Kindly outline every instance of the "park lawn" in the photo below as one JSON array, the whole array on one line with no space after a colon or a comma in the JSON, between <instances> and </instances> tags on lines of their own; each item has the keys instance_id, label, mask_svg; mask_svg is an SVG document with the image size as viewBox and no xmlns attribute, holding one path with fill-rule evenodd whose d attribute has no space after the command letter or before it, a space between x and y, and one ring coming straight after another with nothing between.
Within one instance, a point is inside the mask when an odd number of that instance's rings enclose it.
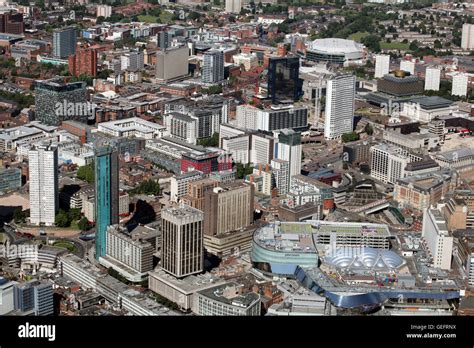
<instances>
[{"instance_id":1,"label":"park lawn","mask_svg":"<svg viewBox=\"0 0 474 348\"><path fill-rule=\"evenodd\" d=\"M172 21L173 14L166 11L163 11L159 16L161 23L171 23Z\"/></svg>"},{"instance_id":2,"label":"park lawn","mask_svg":"<svg viewBox=\"0 0 474 348\"><path fill-rule=\"evenodd\" d=\"M66 249L71 252L72 252L76 251L76 247L72 243L65 241L58 241L53 244L54 248L55 247Z\"/></svg>"},{"instance_id":3,"label":"park lawn","mask_svg":"<svg viewBox=\"0 0 474 348\"><path fill-rule=\"evenodd\" d=\"M361 41L361 39L370 34L367 32L357 32L355 33L350 35L349 38L350 39L359 42Z\"/></svg>"},{"instance_id":4,"label":"park lawn","mask_svg":"<svg viewBox=\"0 0 474 348\"><path fill-rule=\"evenodd\" d=\"M380 41L380 45L381 49L391 49L404 50L408 50L409 48L409 43L396 42L392 42L388 43L384 41Z\"/></svg>"},{"instance_id":5,"label":"park lawn","mask_svg":"<svg viewBox=\"0 0 474 348\"><path fill-rule=\"evenodd\" d=\"M153 23L157 23L157 17L150 15L140 15L139 14L138 19L140 22Z\"/></svg>"}]
</instances>

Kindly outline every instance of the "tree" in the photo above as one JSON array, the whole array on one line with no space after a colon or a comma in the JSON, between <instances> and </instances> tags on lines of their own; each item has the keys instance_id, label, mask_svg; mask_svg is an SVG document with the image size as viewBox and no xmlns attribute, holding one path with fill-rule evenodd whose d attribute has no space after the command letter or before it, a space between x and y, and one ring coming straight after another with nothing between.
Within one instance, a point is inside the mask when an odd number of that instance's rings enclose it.
<instances>
[{"instance_id":1,"label":"tree","mask_svg":"<svg viewBox=\"0 0 474 348\"><path fill-rule=\"evenodd\" d=\"M343 143L345 143L359 140L359 136L356 132L352 132L350 133L346 133L342 135L341 139Z\"/></svg>"},{"instance_id":2,"label":"tree","mask_svg":"<svg viewBox=\"0 0 474 348\"><path fill-rule=\"evenodd\" d=\"M374 130L373 132L373 127L368 123L367 123L364 129L364 131L368 136L369 134L369 136L373 134Z\"/></svg>"},{"instance_id":3,"label":"tree","mask_svg":"<svg viewBox=\"0 0 474 348\"><path fill-rule=\"evenodd\" d=\"M216 132L209 138L200 139L197 141L197 145L200 145L206 147L215 147L219 146L219 133Z\"/></svg>"},{"instance_id":4,"label":"tree","mask_svg":"<svg viewBox=\"0 0 474 348\"><path fill-rule=\"evenodd\" d=\"M86 217L83 217L78 223L78 228L83 231L86 231L90 229L91 227L91 226L88 221Z\"/></svg>"},{"instance_id":5,"label":"tree","mask_svg":"<svg viewBox=\"0 0 474 348\"><path fill-rule=\"evenodd\" d=\"M376 35L368 35L361 39L361 41L366 47L372 51L376 52L380 52L381 49L380 44L380 37Z\"/></svg>"},{"instance_id":6,"label":"tree","mask_svg":"<svg viewBox=\"0 0 474 348\"><path fill-rule=\"evenodd\" d=\"M411 51L415 51L419 48L419 44L417 40L415 40L411 42L409 46L409 50Z\"/></svg>"},{"instance_id":7,"label":"tree","mask_svg":"<svg viewBox=\"0 0 474 348\"><path fill-rule=\"evenodd\" d=\"M29 210L27 210L23 211L22 208L18 208L14 210L13 215L13 219L15 223L22 223L26 222L26 219L29 215Z\"/></svg>"},{"instance_id":8,"label":"tree","mask_svg":"<svg viewBox=\"0 0 474 348\"><path fill-rule=\"evenodd\" d=\"M69 227L71 223L70 217L68 215L64 210L60 210L56 216L55 219L55 225L58 227Z\"/></svg>"},{"instance_id":9,"label":"tree","mask_svg":"<svg viewBox=\"0 0 474 348\"><path fill-rule=\"evenodd\" d=\"M94 169L94 165L92 162L91 164L79 167L76 175L79 179L87 181L89 183L94 183L95 176Z\"/></svg>"},{"instance_id":10,"label":"tree","mask_svg":"<svg viewBox=\"0 0 474 348\"><path fill-rule=\"evenodd\" d=\"M133 194L141 194L154 195L156 196L160 194L161 190L159 183L156 181L151 179L142 182L135 188L130 192Z\"/></svg>"},{"instance_id":11,"label":"tree","mask_svg":"<svg viewBox=\"0 0 474 348\"><path fill-rule=\"evenodd\" d=\"M248 164L244 166L243 164L239 163L237 163L236 166L236 178L239 179L243 179L245 176L250 174L253 173L253 167Z\"/></svg>"}]
</instances>

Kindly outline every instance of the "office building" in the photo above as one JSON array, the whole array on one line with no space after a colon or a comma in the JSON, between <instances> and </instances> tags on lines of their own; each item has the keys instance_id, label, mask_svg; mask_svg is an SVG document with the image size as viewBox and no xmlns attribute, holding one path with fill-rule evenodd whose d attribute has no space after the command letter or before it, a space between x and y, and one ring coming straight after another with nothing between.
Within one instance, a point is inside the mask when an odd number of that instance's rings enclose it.
<instances>
[{"instance_id":1,"label":"office building","mask_svg":"<svg viewBox=\"0 0 474 348\"><path fill-rule=\"evenodd\" d=\"M424 87L425 91L428 90L439 91L441 70L439 68L435 67L427 67L425 73L425 85Z\"/></svg>"},{"instance_id":2,"label":"office building","mask_svg":"<svg viewBox=\"0 0 474 348\"><path fill-rule=\"evenodd\" d=\"M458 73L452 76L452 90L451 94L457 96L467 96L468 82L468 75L464 73Z\"/></svg>"},{"instance_id":3,"label":"office building","mask_svg":"<svg viewBox=\"0 0 474 348\"><path fill-rule=\"evenodd\" d=\"M442 171L402 178L398 179L394 186L394 190L393 199L398 203L401 208L408 208L423 211L432 207L436 206L450 189L455 186L456 180L456 176L452 174L449 170Z\"/></svg>"},{"instance_id":4,"label":"office building","mask_svg":"<svg viewBox=\"0 0 474 348\"><path fill-rule=\"evenodd\" d=\"M17 168L0 168L0 193L4 193L10 191L18 189L22 186L22 178L21 169Z\"/></svg>"},{"instance_id":5,"label":"office building","mask_svg":"<svg viewBox=\"0 0 474 348\"><path fill-rule=\"evenodd\" d=\"M348 163L352 165L359 165L363 163L369 164L370 160L370 150L371 144L366 141L356 142L348 143L343 145L343 157L344 155L343 161Z\"/></svg>"},{"instance_id":6,"label":"office building","mask_svg":"<svg viewBox=\"0 0 474 348\"><path fill-rule=\"evenodd\" d=\"M204 199L204 236L212 236L224 234L228 232L237 231L246 228L253 222L254 200L254 186L239 182L229 184L220 186L213 189L212 192L207 192Z\"/></svg>"},{"instance_id":7,"label":"office building","mask_svg":"<svg viewBox=\"0 0 474 348\"><path fill-rule=\"evenodd\" d=\"M198 315L205 316L260 316L261 304L261 300L259 295L249 290L245 291L244 286L235 282L231 282L211 288L199 291L195 294L193 306L193 312Z\"/></svg>"},{"instance_id":8,"label":"office building","mask_svg":"<svg viewBox=\"0 0 474 348\"><path fill-rule=\"evenodd\" d=\"M49 80L40 80L35 82L35 116L37 120L46 125L53 126L59 126L63 120L75 120L83 123L87 123L88 118L93 116L91 105L87 101L86 83L81 81L79 82L64 83L61 79L53 79Z\"/></svg>"},{"instance_id":9,"label":"office building","mask_svg":"<svg viewBox=\"0 0 474 348\"><path fill-rule=\"evenodd\" d=\"M466 230L462 231L456 231L453 233L454 239L454 250L453 255L458 258L461 268L466 276L468 280L469 286L474 286L474 236L471 230Z\"/></svg>"},{"instance_id":10,"label":"office building","mask_svg":"<svg viewBox=\"0 0 474 348\"><path fill-rule=\"evenodd\" d=\"M15 301L15 309L24 315L47 316L54 314L53 293L52 284L45 282L35 281L31 281L26 283L16 284L14 289L15 295L14 297Z\"/></svg>"},{"instance_id":11,"label":"office building","mask_svg":"<svg viewBox=\"0 0 474 348\"><path fill-rule=\"evenodd\" d=\"M433 209L425 209L423 216L423 225L422 236L430 253L433 260L433 266L439 268L450 271L451 269L451 260L453 249L453 237L449 235L446 223L446 221L439 210Z\"/></svg>"},{"instance_id":12,"label":"office building","mask_svg":"<svg viewBox=\"0 0 474 348\"><path fill-rule=\"evenodd\" d=\"M184 205L177 207L170 207L161 211L162 227L161 266L165 271L178 278L184 277L193 274L202 272L203 268L204 251L203 246L203 214L200 210Z\"/></svg>"},{"instance_id":13,"label":"office building","mask_svg":"<svg viewBox=\"0 0 474 348\"><path fill-rule=\"evenodd\" d=\"M389 73L390 65L390 55L386 55L378 54L380 55L376 55L375 69L375 73L374 77L376 78L380 78Z\"/></svg>"},{"instance_id":14,"label":"office building","mask_svg":"<svg viewBox=\"0 0 474 348\"><path fill-rule=\"evenodd\" d=\"M208 192L212 192L214 188L215 188L220 184L217 180L209 178L205 178L194 181L188 183L188 187L187 194L180 199L182 203L202 211L204 210L204 202L205 196Z\"/></svg>"},{"instance_id":15,"label":"office building","mask_svg":"<svg viewBox=\"0 0 474 348\"><path fill-rule=\"evenodd\" d=\"M199 171L195 170L196 171L189 171L179 175L175 175L171 178L170 183L170 200L174 202L178 202L182 197L188 194L188 183L199 180L203 177L203 173Z\"/></svg>"},{"instance_id":16,"label":"office building","mask_svg":"<svg viewBox=\"0 0 474 348\"><path fill-rule=\"evenodd\" d=\"M107 251L107 226L119 223L119 169L118 154L116 150L109 146L103 146L96 149L95 158L95 197L96 239L95 243L96 248L95 252L95 256L98 261L100 257L105 256Z\"/></svg>"},{"instance_id":17,"label":"office building","mask_svg":"<svg viewBox=\"0 0 474 348\"><path fill-rule=\"evenodd\" d=\"M425 97L417 97L401 104L401 109L397 110L401 116L407 117L414 121L429 122L439 117L448 116L457 111L458 111L458 106L451 100L436 96L429 96Z\"/></svg>"},{"instance_id":18,"label":"office building","mask_svg":"<svg viewBox=\"0 0 474 348\"><path fill-rule=\"evenodd\" d=\"M417 161L421 159L421 156L414 155L399 147L382 143L381 144L375 145L370 148L371 156L371 176L375 179L379 180L385 183L395 184L398 179L405 177L405 169L408 163Z\"/></svg>"},{"instance_id":19,"label":"office building","mask_svg":"<svg viewBox=\"0 0 474 348\"><path fill-rule=\"evenodd\" d=\"M401 60L400 65L400 70L409 73L410 75L414 75L415 73L415 63L411 61L405 60Z\"/></svg>"},{"instance_id":20,"label":"office building","mask_svg":"<svg viewBox=\"0 0 474 348\"><path fill-rule=\"evenodd\" d=\"M184 46L170 48L158 51L157 53L156 74L156 78L161 81L170 81L177 80L186 76L189 74L189 68L188 64L189 54L189 50L187 46L183 45Z\"/></svg>"},{"instance_id":21,"label":"office building","mask_svg":"<svg viewBox=\"0 0 474 348\"><path fill-rule=\"evenodd\" d=\"M171 46L171 42L172 36L171 32L165 31L160 31L157 35L157 45L160 49L164 50L169 48Z\"/></svg>"},{"instance_id":22,"label":"office building","mask_svg":"<svg viewBox=\"0 0 474 348\"><path fill-rule=\"evenodd\" d=\"M107 227L107 232L106 255L99 259L100 263L107 268L111 267L117 271L130 281L135 282L139 282L148 276L148 272L153 269L153 255L155 251L155 247L146 240L142 239L140 235L134 236L130 234L126 228L123 228L118 225L112 225Z\"/></svg>"},{"instance_id":23,"label":"office building","mask_svg":"<svg viewBox=\"0 0 474 348\"><path fill-rule=\"evenodd\" d=\"M107 18L111 16L112 14L112 6L108 5L97 5L97 9L96 14L97 17L102 17Z\"/></svg>"},{"instance_id":24,"label":"office building","mask_svg":"<svg viewBox=\"0 0 474 348\"><path fill-rule=\"evenodd\" d=\"M250 140L251 136L246 134L240 135L235 137L229 138L222 138L221 144L221 148L232 156L232 160L236 163L248 164L250 160L249 152L250 144Z\"/></svg>"},{"instance_id":25,"label":"office building","mask_svg":"<svg viewBox=\"0 0 474 348\"><path fill-rule=\"evenodd\" d=\"M68 59L69 63L68 64L70 74L77 77L84 75L92 77L96 77L97 73L97 50L93 48L87 47L78 47L75 55L70 55Z\"/></svg>"},{"instance_id":26,"label":"office building","mask_svg":"<svg viewBox=\"0 0 474 348\"><path fill-rule=\"evenodd\" d=\"M15 288L16 282L10 281L0 276L0 316L3 316L15 310L15 305L14 298Z\"/></svg>"},{"instance_id":27,"label":"office building","mask_svg":"<svg viewBox=\"0 0 474 348\"><path fill-rule=\"evenodd\" d=\"M242 6L242 1L240 0L225 0L225 12L228 13L234 13L238 14L241 12Z\"/></svg>"},{"instance_id":28,"label":"office building","mask_svg":"<svg viewBox=\"0 0 474 348\"><path fill-rule=\"evenodd\" d=\"M67 59L70 55L74 55L76 53L77 35L77 31L75 27L67 27L65 28L56 29L53 33L53 56L56 58L65 58Z\"/></svg>"},{"instance_id":29,"label":"office building","mask_svg":"<svg viewBox=\"0 0 474 348\"><path fill-rule=\"evenodd\" d=\"M260 109L251 105L239 105L236 109L236 118L237 126L241 128L264 131L270 131L284 129L288 128L295 129L306 127L308 124L308 108L303 106L295 105L274 105L268 108Z\"/></svg>"},{"instance_id":30,"label":"office building","mask_svg":"<svg viewBox=\"0 0 474 348\"><path fill-rule=\"evenodd\" d=\"M354 117L355 89L356 77L353 75L340 75L333 77L327 81L326 105L325 118L325 124L324 135L326 139L335 139L340 138L343 134L352 132L354 127L353 122Z\"/></svg>"},{"instance_id":31,"label":"office building","mask_svg":"<svg viewBox=\"0 0 474 348\"><path fill-rule=\"evenodd\" d=\"M16 13L9 9L8 10L0 14L0 33L5 33L9 34L22 35L24 32L24 19L22 13Z\"/></svg>"},{"instance_id":32,"label":"office building","mask_svg":"<svg viewBox=\"0 0 474 348\"><path fill-rule=\"evenodd\" d=\"M144 55L143 51L134 51L123 54L121 57L121 70L138 71L143 70L144 66Z\"/></svg>"},{"instance_id":33,"label":"office building","mask_svg":"<svg viewBox=\"0 0 474 348\"><path fill-rule=\"evenodd\" d=\"M59 208L58 183L58 151L56 146L45 144L41 144L30 149L28 153L29 167L29 181L30 203L30 223L36 225L44 224L51 227L55 222L55 215Z\"/></svg>"},{"instance_id":34,"label":"office building","mask_svg":"<svg viewBox=\"0 0 474 348\"><path fill-rule=\"evenodd\" d=\"M274 157L275 139L272 135L265 133L251 133L250 162L255 165L262 164L268 164Z\"/></svg>"},{"instance_id":35,"label":"office building","mask_svg":"<svg viewBox=\"0 0 474 348\"><path fill-rule=\"evenodd\" d=\"M290 164L289 173L290 178L301 173L301 161L302 155L301 134L289 129L286 129L281 131L278 135L278 142L275 146L275 158L287 161Z\"/></svg>"},{"instance_id":36,"label":"office building","mask_svg":"<svg viewBox=\"0 0 474 348\"><path fill-rule=\"evenodd\" d=\"M202 78L203 82L208 83L218 83L224 80L224 52L216 49L211 49L213 50L206 51L203 56L203 61Z\"/></svg>"},{"instance_id":37,"label":"office building","mask_svg":"<svg viewBox=\"0 0 474 348\"><path fill-rule=\"evenodd\" d=\"M289 189L290 179L290 164L288 161L280 159L272 159L271 162L272 171L275 182L275 185L278 190L278 195L283 195L287 193Z\"/></svg>"},{"instance_id":38,"label":"office building","mask_svg":"<svg viewBox=\"0 0 474 348\"><path fill-rule=\"evenodd\" d=\"M297 101L303 95L302 90L302 81L299 77L300 57L270 57L268 68L268 96L274 104L280 101Z\"/></svg>"},{"instance_id":39,"label":"office building","mask_svg":"<svg viewBox=\"0 0 474 348\"><path fill-rule=\"evenodd\" d=\"M472 50L474 47L474 24L464 23L462 27L462 29L461 48L465 50Z\"/></svg>"}]
</instances>

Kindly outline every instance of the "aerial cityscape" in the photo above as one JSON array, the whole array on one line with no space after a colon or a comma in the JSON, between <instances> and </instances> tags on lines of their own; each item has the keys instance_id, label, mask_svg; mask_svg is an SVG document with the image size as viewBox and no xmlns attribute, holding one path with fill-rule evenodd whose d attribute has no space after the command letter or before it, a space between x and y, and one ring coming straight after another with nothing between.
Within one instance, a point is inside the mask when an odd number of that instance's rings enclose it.
<instances>
[{"instance_id":1,"label":"aerial cityscape","mask_svg":"<svg viewBox=\"0 0 474 348\"><path fill-rule=\"evenodd\" d=\"M0 316L474 316L474 3L442 0L65 0L0 0Z\"/></svg>"}]
</instances>

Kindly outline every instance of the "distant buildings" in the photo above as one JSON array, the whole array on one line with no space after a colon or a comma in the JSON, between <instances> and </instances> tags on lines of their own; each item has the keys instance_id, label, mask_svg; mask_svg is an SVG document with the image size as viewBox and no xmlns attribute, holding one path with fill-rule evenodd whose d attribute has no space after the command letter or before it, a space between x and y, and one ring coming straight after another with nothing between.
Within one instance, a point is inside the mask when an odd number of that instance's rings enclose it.
<instances>
[{"instance_id":1,"label":"distant buildings","mask_svg":"<svg viewBox=\"0 0 474 348\"><path fill-rule=\"evenodd\" d=\"M332 78L327 81L325 121L324 135L326 139L335 139L340 138L343 134L352 132L354 127L353 121L354 117L355 89L356 77L353 75L339 75Z\"/></svg>"},{"instance_id":2,"label":"distant buildings","mask_svg":"<svg viewBox=\"0 0 474 348\"><path fill-rule=\"evenodd\" d=\"M58 183L58 151L56 146L44 144L41 144L29 150L28 154L29 166L29 180L30 202L30 224L39 225L43 224L49 226L55 224L55 216L59 208Z\"/></svg>"},{"instance_id":3,"label":"distant buildings","mask_svg":"<svg viewBox=\"0 0 474 348\"><path fill-rule=\"evenodd\" d=\"M216 83L221 82L224 78L224 52L220 50L214 49L205 52L203 56L202 81L206 83Z\"/></svg>"},{"instance_id":4,"label":"distant buildings","mask_svg":"<svg viewBox=\"0 0 474 348\"><path fill-rule=\"evenodd\" d=\"M202 272L203 268L204 251L203 246L203 216L202 211L183 205L178 207L167 208L161 211L162 225L161 266L167 272L178 278L184 277L193 274Z\"/></svg>"},{"instance_id":5,"label":"distant buildings","mask_svg":"<svg viewBox=\"0 0 474 348\"><path fill-rule=\"evenodd\" d=\"M465 49L466 50L470 50L474 49L474 24L464 23L462 27L462 29L461 48Z\"/></svg>"},{"instance_id":6,"label":"distant buildings","mask_svg":"<svg viewBox=\"0 0 474 348\"><path fill-rule=\"evenodd\" d=\"M242 8L242 4L241 0L225 0L225 12L230 13L234 13L239 14Z\"/></svg>"},{"instance_id":7,"label":"distant buildings","mask_svg":"<svg viewBox=\"0 0 474 348\"><path fill-rule=\"evenodd\" d=\"M302 81L299 77L300 57L270 57L268 69L268 95L274 104L280 101L297 101L302 95Z\"/></svg>"},{"instance_id":8,"label":"distant buildings","mask_svg":"<svg viewBox=\"0 0 474 348\"><path fill-rule=\"evenodd\" d=\"M458 73L452 76L452 90L451 94L457 96L467 96L468 78L467 74L463 73Z\"/></svg>"},{"instance_id":9,"label":"distant buildings","mask_svg":"<svg viewBox=\"0 0 474 348\"><path fill-rule=\"evenodd\" d=\"M113 224L117 224L119 219L119 170L118 155L116 151L110 147L106 146L97 148L95 158L95 215L96 223L95 256L98 261L100 257L106 256L107 251L107 227Z\"/></svg>"},{"instance_id":10,"label":"distant buildings","mask_svg":"<svg viewBox=\"0 0 474 348\"><path fill-rule=\"evenodd\" d=\"M402 59L400 63L400 70L409 73L410 75L414 75L415 73L415 63L411 61L405 60Z\"/></svg>"},{"instance_id":11,"label":"distant buildings","mask_svg":"<svg viewBox=\"0 0 474 348\"><path fill-rule=\"evenodd\" d=\"M433 267L440 268L446 270L451 270L451 262L453 247L453 237L449 235L445 219L439 211L435 209L428 209L424 211L423 220L423 230L422 235L431 254L433 261Z\"/></svg>"},{"instance_id":12,"label":"distant buildings","mask_svg":"<svg viewBox=\"0 0 474 348\"><path fill-rule=\"evenodd\" d=\"M97 5L97 9L96 13L97 17L102 17L107 18L111 16L112 14L112 6L108 5Z\"/></svg>"},{"instance_id":13,"label":"distant buildings","mask_svg":"<svg viewBox=\"0 0 474 348\"><path fill-rule=\"evenodd\" d=\"M376 55L375 70L374 78L380 78L389 73L390 65L390 55L386 55L378 54L380 55Z\"/></svg>"},{"instance_id":14,"label":"distant buildings","mask_svg":"<svg viewBox=\"0 0 474 348\"><path fill-rule=\"evenodd\" d=\"M53 56L57 58L67 58L71 55L73 55L76 53L77 35L77 29L74 27L68 27L64 28L56 29L53 33Z\"/></svg>"},{"instance_id":15,"label":"distant buildings","mask_svg":"<svg viewBox=\"0 0 474 348\"><path fill-rule=\"evenodd\" d=\"M441 71L439 68L435 67L427 67L425 73L425 85L424 90L429 90L438 91L440 86L440 79Z\"/></svg>"}]
</instances>

